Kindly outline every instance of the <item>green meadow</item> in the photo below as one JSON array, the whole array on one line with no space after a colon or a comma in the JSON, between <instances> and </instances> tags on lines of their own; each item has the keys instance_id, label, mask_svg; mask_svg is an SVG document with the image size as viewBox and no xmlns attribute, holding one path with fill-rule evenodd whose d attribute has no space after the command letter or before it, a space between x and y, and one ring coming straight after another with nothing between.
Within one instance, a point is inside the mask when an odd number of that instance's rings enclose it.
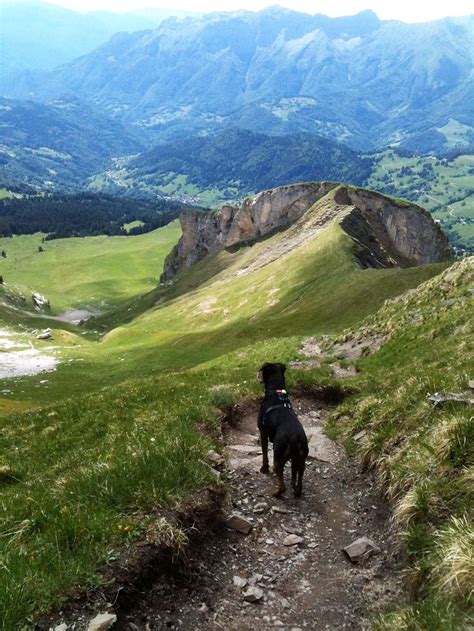
<instances>
[{"instance_id":1,"label":"green meadow","mask_svg":"<svg viewBox=\"0 0 474 631\"><path fill-rule=\"evenodd\" d=\"M371 188L390 193L396 191L396 194L416 202L431 212L435 219L439 221L445 231L449 231L451 240L459 247L467 248L472 254L474 250L474 155L461 155L452 160L425 156L403 157L393 151L389 150L377 155L373 171L366 184Z\"/></svg>"},{"instance_id":2,"label":"green meadow","mask_svg":"<svg viewBox=\"0 0 474 631\"><path fill-rule=\"evenodd\" d=\"M90 306L102 310L144 293L157 285L162 268L164 258L180 235L179 222L176 221L159 230L132 237L120 236L105 236L61 239L44 241L42 234L15 236L11 238L0 238L0 250L5 251L7 258L0 258L0 272L7 287L11 284L20 292L26 295L32 287L50 300L52 314L56 315L70 308Z\"/></svg>"},{"instance_id":3,"label":"green meadow","mask_svg":"<svg viewBox=\"0 0 474 631\"><path fill-rule=\"evenodd\" d=\"M165 256L180 234L177 223L141 236L68 239L43 243L44 252L37 252L42 235L2 240L8 257L0 261L6 283L26 293L32 287L49 297L53 314L72 308L97 307L102 312L82 327L44 318L4 301L0 308L0 325L43 352L54 353L59 362L54 372L4 380L0 442L0 489L4 511L0 527L0 604L4 631L29 626L36 615L64 599L73 588L101 585L101 567L137 540L157 541L174 526L161 520L157 529L157 509L173 507L214 478L202 460L211 446L217 449L222 409L244 397L260 394L254 371L263 361L298 359L300 342L308 335L342 335L359 327L390 326L391 342L372 358L363 359L355 383L359 395L345 403L346 413L333 419L331 430L350 442L351 431L366 424L373 439L363 456L371 467L398 448L401 427L408 437L417 434L419 419L426 410L425 388L455 387L465 382L468 334L467 321L457 306L437 321L437 303L430 304L429 294L443 282L440 276L448 264L389 270L362 270L354 263L354 242L335 223L319 233L304 229L311 224L311 209L301 223L256 243L220 253L179 274L170 287L156 287ZM397 308L384 303L421 284L419 312L428 319L418 331L418 316L403 322ZM327 365L310 371L290 371L290 385L335 383ZM446 516L426 536L432 551L451 514L461 518L461 502L448 500ZM434 481L467 466L467 459L440 460ZM53 340L37 341L31 331L39 322L53 328ZM401 474L392 485L394 500L401 498L411 482ZM442 604L461 618L465 611L455 595ZM454 297L464 296L466 279L464 274L453 283ZM399 379L403 379L403 392L410 402L404 419ZM433 595L438 584L434 578L431 592L414 594L420 601ZM430 577L436 556L418 571ZM421 561L417 547L411 565L415 574ZM371 395L381 416L369 415ZM403 425L392 432L392 411ZM426 512L419 517L422 528L431 514ZM413 610L392 615L417 617ZM408 375L424 380L413 384ZM400 521L404 533L411 525ZM412 313L411 301L405 311Z\"/></svg>"}]
</instances>

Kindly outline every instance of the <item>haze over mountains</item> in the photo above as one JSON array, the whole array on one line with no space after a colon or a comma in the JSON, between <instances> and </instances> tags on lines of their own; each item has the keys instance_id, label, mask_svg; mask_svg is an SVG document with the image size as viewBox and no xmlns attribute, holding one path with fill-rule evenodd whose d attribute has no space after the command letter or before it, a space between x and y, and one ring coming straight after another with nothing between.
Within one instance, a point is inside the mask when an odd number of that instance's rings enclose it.
<instances>
[{"instance_id":1,"label":"haze over mountains","mask_svg":"<svg viewBox=\"0 0 474 631\"><path fill-rule=\"evenodd\" d=\"M170 16L184 15L186 12L163 9L137 11L123 14L104 11L81 13L43 2L20 2L10 1L0 6L1 36L1 51L2 63L0 69L0 76L2 80L19 69L50 69L89 52L106 41L116 33L122 31L136 31L155 28L164 19Z\"/></svg>"},{"instance_id":2,"label":"haze over mountains","mask_svg":"<svg viewBox=\"0 0 474 631\"><path fill-rule=\"evenodd\" d=\"M82 185L85 179L105 167L111 156L139 152L143 147L138 134L118 121L111 119L86 103L73 99L46 104L27 101L12 101L0 97L0 124L2 132L0 151L0 166L4 180L11 183L27 181L30 185L47 190L58 186L64 189L74 190Z\"/></svg>"},{"instance_id":3,"label":"haze over mountains","mask_svg":"<svg viewBox=\"0 0 474 631\"><path fill-rule=\"evenodd\" d=\"M312 16L276 7L256 13L246 12L212 14L181 19L168 18L154 30L117 34L93 51L50 72L4 84L4 95L46 101L72 94L93 104L114 117L125 121L156 137L194 130L207 131L217 126L233 124L264 133L279 134L303 131L326 135L359 149L374 150L393 144L423 152L444 150L453 145L442 130L452 119L459 128L458 144L467 145L473 138L471 108L469 98L473 85L471 55L473 17L452 18L421 24L406 24L394 21L380 21L371 10L343 18Z\"/></svg>"}]
</instances>

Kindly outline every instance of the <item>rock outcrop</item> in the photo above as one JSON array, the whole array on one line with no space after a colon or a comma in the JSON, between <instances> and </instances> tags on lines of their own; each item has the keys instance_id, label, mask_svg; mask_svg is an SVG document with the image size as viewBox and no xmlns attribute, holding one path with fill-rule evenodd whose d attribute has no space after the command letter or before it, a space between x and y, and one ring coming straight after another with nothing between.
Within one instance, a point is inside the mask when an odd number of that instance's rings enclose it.
<instances>
[{"instance_id":1,"label":"rock outcrop","mask_svg":"<svg viewBox=\"0 0 474 631\"><path fill-rule=\"evenodd\" d=\"M391 198L369 190L341 185L331 182L318 182L291 185L264 191L252 198L246 199L240 207L225 206L218 212L188 211L181 215L182 236L165 261L161 282L167 283L178 272L221 250L245 244L289 227L297 222L301 223L308 218L308 226L320 228L336 220L355 242L355 256L362 267L384 267L399 266L406 267L420 264L437 262L449 259L452 255L446 236L425 210L415 204Z\"/></svg>"},{"instance_id":2,"label":"rock outcrop","mask_svg":"<svg viewBox=\"0 0 474 631\"><path fill-rule=\"evenodd\" d=\"M452 252L446 236L434 221L429 213L421 207L402 200L397 200L366 189L340 186L335 192L334 199L337 205L345 206L352 210L342 218L341 225L348 234L361 245L357 257L363 267L381 267L398 266L405 267L438 262L452 258Z\"/></svg>"}]
</instances>

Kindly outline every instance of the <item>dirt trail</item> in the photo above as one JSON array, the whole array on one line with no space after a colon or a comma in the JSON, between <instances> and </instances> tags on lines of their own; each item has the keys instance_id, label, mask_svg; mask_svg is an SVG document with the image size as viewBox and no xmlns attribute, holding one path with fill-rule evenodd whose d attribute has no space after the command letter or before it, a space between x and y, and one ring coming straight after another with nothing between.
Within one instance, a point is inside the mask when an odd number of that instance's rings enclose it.
<instances>
[{"instance_id":1,"label":"dirt trail","mask_svg":"<svg viewBox=\"0 0 474 631\"><path fill-rule=\"evenodd\" d=\"M401 598L401 577L394 551L395 545L389 525L389 512L369 476L361 473L340 448L325 435L322 429L327 410L324 404L304 399L293 399L293 403L311 440L311 455L304 479L304 496L295 500L289 489L282 500L271 498L272 477L259 473L260 459L256 428L256 404L246 404L225 437L226 445L226 469L224 474L231 486L229 512L237 512L253 522L252 531L247 536L219 526L204 539L198 549L190 550L186 563L162 576L132 609L122 614L114 628L145 631L162 629L247 631L278 628L295 631L299 629L363 629L368 616ZM382 552L354 566L340 550L361 536L367 536L380 546ZM264 597L257 603L245 602L244 594L250 585L261 588ZM303 541L295 546L282 544L289 533L299 535Z\"/></svg>"}]
</instances>

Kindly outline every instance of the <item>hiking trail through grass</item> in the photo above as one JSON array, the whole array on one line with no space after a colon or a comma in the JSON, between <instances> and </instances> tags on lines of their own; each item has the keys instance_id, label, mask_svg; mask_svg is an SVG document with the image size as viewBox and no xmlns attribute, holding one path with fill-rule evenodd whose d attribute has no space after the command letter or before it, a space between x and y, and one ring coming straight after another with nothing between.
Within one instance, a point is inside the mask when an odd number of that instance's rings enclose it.
<instances>
[{"instance_id":1,"label":"hiking trail through grass","mask_svg":"<svg viewBox=\"0 0 474 631\"><path fill-rule=\"evenodd\" d=\"M238 405L233 424L226 429L224 438L226 463L223 474L230 486L226 514L238 513L253 523L252 531L247 536L231 530L221 524L202 538L200 544L186 551L186 558L170 570L163 572L150 589L146 590L131 609L118 613L117 630L194 629L198 630L309 629L362 629L369 616L401 600L401 572L394 532L390 528L389 511L370 475L361 472L340 447L324 434L323 425L328 410L327 405L304 398L293 398L294 406L310 438L310 454L304 479L304 493L302 499L294 499L290 487L282 500L271 497L273 477L259 473L261 458L256 429L257 403L247 401ZM361 536L367 536L380 546L381 553L354 565L341 550ZM245 602L244 594L252 586L262 589L263 597L256 603ZM283 543L290 533L302 538L301 544L289 545ZM288 482L290 468L288 463L285 473Z\"/></svg>"}]
</instances>

